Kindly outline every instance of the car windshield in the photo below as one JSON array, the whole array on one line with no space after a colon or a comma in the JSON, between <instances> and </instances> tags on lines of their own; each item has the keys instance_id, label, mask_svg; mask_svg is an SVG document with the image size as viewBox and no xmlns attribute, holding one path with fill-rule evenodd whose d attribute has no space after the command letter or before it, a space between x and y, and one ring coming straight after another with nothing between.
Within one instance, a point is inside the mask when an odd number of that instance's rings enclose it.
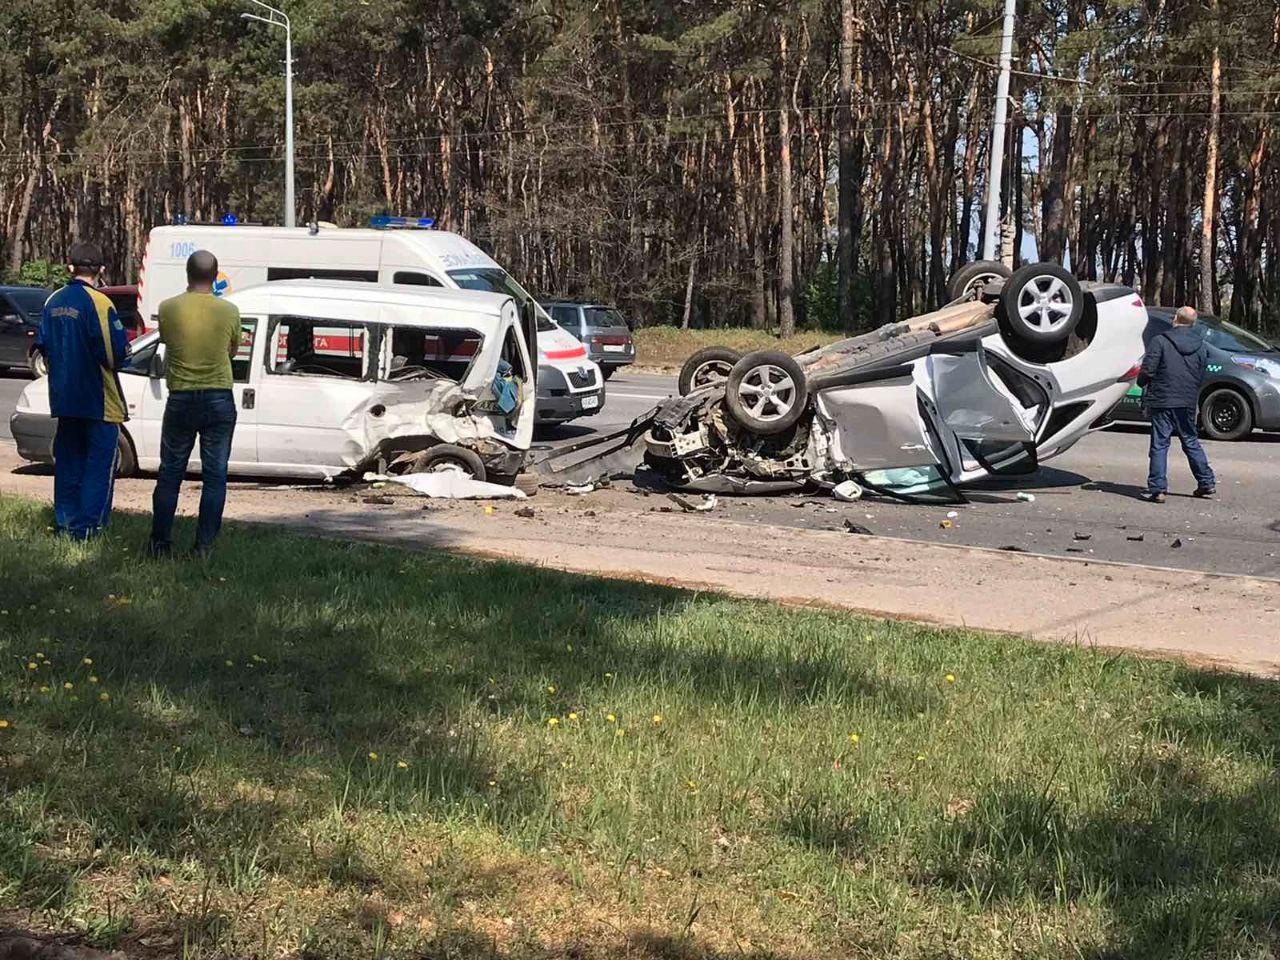
<instances>
[{"instance_id":1,"label":"car windshield","mask_svg":"<svg viewBox=\"0 0 1280 960\"><path fill-rule=\"evenodd\" d=\"M41 288L20 288L7 291L9 297L19 309L26 315L38 318L42 311L43 305L50 295L49 291Z\"/></svg>"},{"instance_id":2,"label":"car windshield","mask_svg":"<svg viewBox=\"0 0 1280 960\"><path fill-rule=\"evenodd\" d=\"M449 271L448 275L463 289L504 294L512 297L521 309L533 298L508 274L498 266L487 268L472 268ZM555 326L540 305L535 304L537 311L537 331L542 332L554 330Z\"/></svg>"},{"instance_id":3,"label":"car windshield","mask_svg":"<svg viewBox=\"0 0 1280 960\"><path fill-rule=\"evenodd\" d=\"M1223 321L1203 322L1206 341L1213 346L1227 351L1269 352L1275 349L1271 344L1254 334L1233 324Z\"/></svg>"},{"instance_id":4,"label":"car windshield","mask_svg":"<svg viewBox=\"0 0 1280 960\"><path fill-rule=\"evenodd\" d=\"M584 307L583 311L586 326L597 328L610 328L627 327L626 321L619 311L610 307Z\"/></svg>"}]
</instances>

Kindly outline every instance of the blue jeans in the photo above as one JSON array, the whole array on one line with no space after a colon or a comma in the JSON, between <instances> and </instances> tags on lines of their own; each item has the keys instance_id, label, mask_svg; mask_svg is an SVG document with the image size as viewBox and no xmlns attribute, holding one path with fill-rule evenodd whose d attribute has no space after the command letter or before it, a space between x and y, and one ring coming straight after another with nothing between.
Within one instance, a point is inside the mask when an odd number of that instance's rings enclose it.
<instances>
[{"instance_id":1,"label":"blue jeans","mask_svg":"<svg viewBox=\"0 0 1280 960\"><path fill-rule=\"evenodd\" d=\"M159 475L153 495L153 522L151 541L154 548L171 547L172 528L181 485L197 435L199 439L203 483L196 537L196 549L210 549L220 528L226 495L227 467L237 415L234 397L230 390L171 391L167 401L162 426Z\"/></svg>"},{"instance_id":2,"label":"blue jeans","mask_svg":"<svg viewBox=\"0 0 1280 960\"><path fill-rule=\"evenodd\" d=\"M1196 425L1196 411L1194 407L1151 409L1150 465L1148 483L1148 493L1167 493L1167 457L1172 435L1177 435L1199 488L1210 489L1215 487L1216 481L1206 454L1199 441Z\"/></svg>"},{"instance_id":3,"label":"blue jeans","mask_svg":"<svg viewBox=\"0 0 1280 960\"><path fill-rule=\"evenodd\" d=\"M108 522L112 506L115 468L119 430L118 424L82 418L59 417L53 447L55 464L54 505L56 530L78 540L85 540L99 532Z\"/></svg>"}]
</instances>

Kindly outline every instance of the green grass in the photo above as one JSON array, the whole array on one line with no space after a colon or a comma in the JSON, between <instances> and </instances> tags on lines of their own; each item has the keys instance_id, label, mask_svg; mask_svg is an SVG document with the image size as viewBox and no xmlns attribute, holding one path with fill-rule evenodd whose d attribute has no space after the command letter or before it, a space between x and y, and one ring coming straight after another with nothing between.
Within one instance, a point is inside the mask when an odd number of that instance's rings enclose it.
<instances>
[{"instance_id":1,"label":"green grass","mask_svg":"<svg viewBox=\"0 0 1280 960\"><path fill-rule=\"evenodd\" d=\"M230 527L211 564L141 562L144 519L118 516L111 539L83 547L51 540L48 511L21 499L0 502L0 785L0 918L30 928L78 932L96 945L191 957L670 958L1265 958L1280 946L1280 782L1275 765L1280 709L1276 684L1133 658L497 564Z\"/></svg>"},{"instance_id":2,"label":"green grass","mask_svg":"<svg viewBox=\"0 0 1280 960\"><path fill-rule=\"evenodd\" d=\"M790 354L797 354L818 345L825 345L841 338L839 333L807 332L783 339L768 331L745 328L730 328L707 330L683 330L673 327L662 326L641 329L634 333L637 366L676 372L687 358L700 349L711 346L727 346L744 353L762 349L781 350Z\"/></svg>"}]
</instances>

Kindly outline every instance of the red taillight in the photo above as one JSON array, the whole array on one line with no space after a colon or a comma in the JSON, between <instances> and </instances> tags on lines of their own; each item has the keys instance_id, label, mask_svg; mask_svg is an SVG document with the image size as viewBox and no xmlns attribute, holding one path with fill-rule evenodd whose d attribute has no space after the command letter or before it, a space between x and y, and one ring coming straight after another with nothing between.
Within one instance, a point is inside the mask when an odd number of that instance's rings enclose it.
<instances>
[{"instance_id":1,"label":"red taillight","mask_svg":"<svg viewBox=\"0 0 1280 960\"><path fill-rule=\"evenodd\" d=\"M1141 363L1133 365L1120 379L1122 381L1132 381L1137 379L1141 371Z\"/></svg>"},{"instance_id":2,"label":"red taillight","mask_svg":"<svg viewBox=\"0 0 1280 960\"><path fill-rule=\"evenodd\" d=\"M1131 305L1140 308L1144 307L1145 305L1141 297L1135 297L1135 298Z\"/></svg>"}]
</instances>

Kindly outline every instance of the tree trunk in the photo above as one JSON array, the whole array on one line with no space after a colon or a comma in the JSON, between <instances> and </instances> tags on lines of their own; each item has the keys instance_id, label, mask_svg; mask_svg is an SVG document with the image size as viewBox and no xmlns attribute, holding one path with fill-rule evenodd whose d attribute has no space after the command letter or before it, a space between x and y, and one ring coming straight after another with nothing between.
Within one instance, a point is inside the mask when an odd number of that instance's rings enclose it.
<instances>
[{"instance_id":1,"label":"tree trunk","mask_svg":"<svg viewBox=\"0 0 1280 960\"><path fill-rule=\"evenodd\" d=\"M780 220L778 312L780 337L791 337L795 333L794 298L794 258L790 124L790 86L787 82L787 34L784 26L779 29L778 36L780 71L782 81L779 85L779 216Z\"/></svg>"},{"instance_id":2,"label":"tree trunk","mask_svg":"<svg viewBox=\"0 0 1280 960\"><path fill-rule=\"evenodd\" d=\"M1211 313L1214 307L1214 263L1215 259L1214 224L1221 110L1221 73L1220 46L1216 42L1213 49L1211 72L1211 102L1205 173L1205 183L1201 234L1199 307L1202 312ZM1218 0L1210 0L1210 9L1215 19L1218 11Z\"/></svg>"},{"instance_id":3,"label":"tree trunk","mask_svg":"<svg viewBox=\"0 0 1280 960\"><path fill-rule=\"evenodd\" d=\"M854 0L841 0L840 80L839 85L838 256L838 318L842 329L852 332L858 327L853 292L858 260L858 234L860 227L861 136L856 136L853 127L853 104L855 85L855 47L861 47L861 25L857 17ZM857 86L861 88L861 71L858 70Z\"/></svg>"}]
</instances>

